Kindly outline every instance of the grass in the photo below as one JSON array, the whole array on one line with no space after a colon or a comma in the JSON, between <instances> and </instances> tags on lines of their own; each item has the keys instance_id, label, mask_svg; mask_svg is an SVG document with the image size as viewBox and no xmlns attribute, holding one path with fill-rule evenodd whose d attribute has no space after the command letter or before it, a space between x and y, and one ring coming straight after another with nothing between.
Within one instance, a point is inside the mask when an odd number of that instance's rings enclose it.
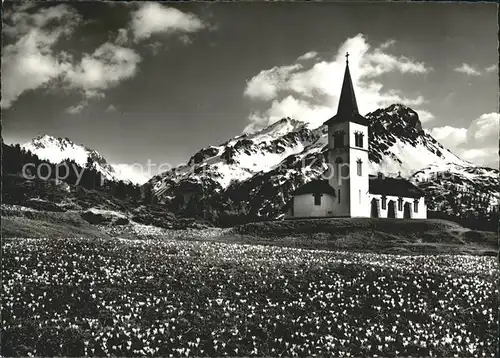
<instances>
[{"instance_id":1,"label":"grass","mask_svg":"<svg viewBox=\"0 0 500 358\"><path fill-rule=\"evenodd\" d=\"M446 255L409 256L293 249L280 247L190 241L46 238L42 239L9 239L3 242L2 356L144 356L376 356L396 357L424 356L458 357L495 356L498 339L498 272L496 259L489 257Z\"/></svg>"},{"instance_id":2,"label":"grass","mask_svg":"<svg viewBox=\"0 0 500 358\"><path fill-rule=\"evenodd\" d=\"M231 230L231 235L225 236L224 241L252 244L272 245L313 249L340 250L352 250L364 252L395 253L421 253L425 254L446 253L490 255L497 255L498 249L497 237L496 233L469 230L453 222L435 219L430 220L373 219L357 218L341 218L337 219L320 219L260 222L247 224L236 227Z\"/></svg>"}]
</instances>

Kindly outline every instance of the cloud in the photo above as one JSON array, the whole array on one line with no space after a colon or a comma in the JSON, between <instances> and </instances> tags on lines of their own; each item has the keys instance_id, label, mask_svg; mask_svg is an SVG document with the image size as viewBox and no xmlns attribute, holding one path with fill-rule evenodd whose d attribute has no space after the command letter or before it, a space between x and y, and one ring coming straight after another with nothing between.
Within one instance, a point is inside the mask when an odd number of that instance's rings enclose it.
<instances>
[{"instance_id":1,"label":"cloud","mask_svg":"<svg viewBox=\"0 0 500 358\"><path fill-rule=\"evenodd\" d=\"M430 134L448 149L455 153L464 159L478 165L498 167L499 120L500 116L498 113L486 113L473 120L468 128L464 128L448 126L433 128L429 130Z\"/></svg>"},{"instance_id":2,"label":"cloud","mask_svg":"<svg viewBox=\"0 0 500 358\"><path fill-rule=\"evenodd\" d=\"M367 42L364 35L360 34L346 40L339 48L336 54L330 61L322 60L317 60L307 67L304 63L294 63L263 70L249 80L246 84L244 95L250 99L267 102L267 109L259 111L253 110L249 117L250 123L244 131L257 130L278 120L280 115L287 116L307 122L312 126L319 125L335 113L336 106L345 69L345 53L350 52L349 64L361 112L366 113L394 103L400 103L412 106L419 106L427 102L423 96L408 97L404 95L398 89L386 89L378 79L381 75L389 73L410 74L425 74L432 70L423 63L404 56L397 56L386 53L380 48L372 48ZM424 112L423 118L430 120L431 116L429 112Z\"/></svg>"},{"instance_id":3,"label":"cloud","mask_svg":"<svg viewBox=\"0 0 500 358\"><path fill-rule=\"evenodd\" d=\"M446 148L455 148L462 144L466 142L467 134L467 128L460 128L449 126L444 126L440 127L433 128L429 130L430 134L437 140Z\"/></svg>"},{"instance_id":4,"label":"cloud","mask_svg":"<svg viewBox=\"0 0 500 358\"><path fill-rule=\"evenodd\" d=\"M307 101L295 98L291 94L283 99L273 101L270 108L263 113L257 112L253 112L250 116L250 124L244 129L243 133L251 133L259 130L271 123L273 123L285 117L300 118L311 118L310 123L314 126L319 125L331 116L331 107L319 105L314 105ZM319 118L321 122L317 122L312 119Z\"/></svg>"},{"instance_id":5,"label":"cloud","mask_svg":"<svg viewBox=\"0 0 500 358\"><path fill-rule=\"evenodd\" d=\"M117 174L118 178L121 180L129 180L135 184L144 184L151 178L147 171L143 170L143 166L138 164L137 165L125 164L112 164L113 168Z\"/></svg>"},{"instance_id":6,"label":"cloud","mask_svg":"<svg viewBox=\"0 0 500 358\"><path fill-rule=\"evenodd\" d=\"M312 59L317 57L318 55L319 54L315 51L310 51L302 55L297 58L298 61Z\"/></svg>"},{"instance_id":7,"label":"cloud","mask_svg":"<svg viewBox=\"0 0 500 358\"><path fill-rule=\"evenodd\" d=\"M118 111L116 107L112 104L111 104L106 108L105 112L109 112L108 113L112 112L116 112Z\"/></svg>"},{"instance_id":8,"label":"cloud","mask_svg":"<svg viewBox=\"0 0 500 358\"><path fill-rule=\"evenodd\" d=\"M497 72L498 70L498 65L496 64L494 64L490 66L485 68L485 71L488 73Z\"/></svg>"},{"instance_id":9,"label":"cloud","mask_svg":"<svg viewBox=\"0 0 500 358\"><path fill-rule=\"evenodd\" d=\"M86 106L91 98L103 98L107 89L114 87L136 75L141 57L131 46L130 37L137 41L146 39L157 33L178 33L183 35L197 31L205 27L205 24L194 15L156 3L141 3L138 8L131 12L130 28L119 28L114 40L102 44L92 52L81 54L81 60L76 60L64 50L56 50L61 38L70 36L82 21L81 16L71 7L65 4L39 9L31 2L15 6L4 14L3 34L13 42L4 47L2 59L2 91L1 108L9 108L24 92L57 83L58 87L68 90L76 90L83 93L84 99L81 103L66 110L71 113ZM160 47L157 43L149 44L153 53L157 53ZM186 44L190 43L190 38L182 36L181 40Z\"/></svg>"},{"instance_id":10,"label":"cloud","mask_svg":"<svg viewBox=\"0 0 500 358\"><path fill-rule=\"evenodd\" d=\"M77 105L73 106L72 106L66 109L65 112L70 114L75 115L81 113L86 106L86 104L87 103L83 102Z\"/></svg>"},{"instance_id":11,"label":"cloud","mask_svg":"<svg viewBox=\"0 0 500 358\"><path fill-rule=\"evenodd\" d=\"M67 56L65 52L54 53L52 47L61 37L70 35L80 20L79 15L66 5L60 5L29 14L24 12L28 8L24 5L14 9L12 13L5 15L4 33L9 37L18 40L4 47L2 59L2 93L1 108L9 108L16 99L23 93L45 85L65 73L72 66L67 61Z\"/></svg>"},{"instance_id":12,"label":"cloud","mask_svg":"<svg viewBox=\"0 0 500 358\"><path fill-rule=\"evenodd\" d=\"M426 123L435 119L435 116L430 112L426 110L420 109L418 109L417 112L419 116L419 118L422 123Z\"/></svg>"},{"instance_id":13,"label":"cloud","mask_svg":"<svg viewBox=\"0 0 500 358\"><path fill-rule=\"evenodd\" d=\"M139 9L132 15L131 28L134 39L137 41L146 39L150 37L154 34L165 33L191 33L196 32L208 26L192 13L185 13L177 9L163 5L159 3L148 2L141 5Z\"/></svg>"},{"instance_id":14,"label":"cloud","mask_svg":"<svg viewBox=\"0 0 500 358\"><path fill-rule=\"evenodd\" d=\"M488 113L482 115L473 121L469 128L468 133L468 139L480 143L494 144L498 145L499 129L499 113Z\"/></svg>"},{"instance_id":15,"label":"cloud","mask_svg":"<svg viewBox=\"0 0 500 358\"><path fill-rule=\"evenodd\" d=\"M115 86L122 81L130 78L134 76L137 70L137 66L141 59L139 55L132 49L113 44L108 42L102 45L91 54L85 54L79 63L66 72L65 78L69 86L73 88L82 89L87 97L94 97L97 95L102 95L102 91L111 87Z\"/></svg>"},{"instance_id":16,"label":"cloud","mask_svg":"<svg viewBox=\"0 0 500 358\"><path fill-rule=\"evenodd\" d=\"M287 83L289 81L291 73L294 71L303 68L299 63L294 65L288 66L274 67L268 70L264 70L247 82L246 88L244 93L245 95L254 99L258 99L269 100L275 97L279 91L286 89Z\"/></svg>"},{"instance_id":17,"label":"cloud","mask_svg":"<svg viewBox=\"0 0 500 358\"><path fill-rule=\"evenodd\" d=\"M459 67L455 68L454 71L457 72L472 76L479 76L480 74L480 72L473 67L465 63L464 63Z\"/></svg>"},{"instance_id":18,"label":"cloud","mask_svg":"<svg viewBox=\"0 0 500 358\"><path fill-rule=\"evenodd\" d=\"M396 40L390 39L392 40L388 40L380 45L379 48L382 50L386 49L392 46L396 43Z\"/></svg>"}]
</instances>

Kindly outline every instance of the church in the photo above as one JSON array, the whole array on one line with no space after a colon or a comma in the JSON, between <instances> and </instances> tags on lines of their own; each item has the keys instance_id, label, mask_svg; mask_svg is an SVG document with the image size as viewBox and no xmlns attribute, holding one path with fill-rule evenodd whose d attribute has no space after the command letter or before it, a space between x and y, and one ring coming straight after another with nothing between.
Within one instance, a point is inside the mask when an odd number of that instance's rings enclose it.
<instances>
[{"instance_id":1,"label":"church","mask_svg":"<svg viewBox=\"0 0 500 358\"><path fill-rule=\"evenodd\" d=\"M346 67L338 107L337 114L324 123L328 126L328 169L324 177L329 179L311 181L296 189L289 204L285 218L289 219L298 218L327 217L371 217L417 219L427 219L427 209L424 198L424 193L417 187L400 176L396 177L386 177L381 174L373 175L368 174L369 152L368 127L369 123L367 119L359 113L352 81L349 69L348 54L346 54Z\"/></svg>"}]
</instances>

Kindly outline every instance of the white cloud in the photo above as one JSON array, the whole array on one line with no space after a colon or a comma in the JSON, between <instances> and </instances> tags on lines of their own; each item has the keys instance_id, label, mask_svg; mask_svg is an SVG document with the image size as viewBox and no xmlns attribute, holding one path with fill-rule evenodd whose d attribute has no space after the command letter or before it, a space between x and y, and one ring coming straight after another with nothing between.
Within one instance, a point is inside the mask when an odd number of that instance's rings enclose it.
<instances>
[{"instance_id":1,"label":"white cloud","mask_svg":"<svg viewBox=\"0 0 500 358\"><path fill-rule=\"evenodd\" d=\"M65 77L70 87L82 89L87 97L93 97L97 94L106 89L114 86L126 79L133 77L137 70L137 66L140 61L140 56L133 50L129 48L119 46L108 42L97 48L92 55L85 54L79 64L67 71Z\"/></svg>"},{"instance_id":2,"label":"white cloud","mask_svg":"<svg viewBox=\"0 0 500 358\"><path fill-rule=\"evenodd\" d=\"M499 113L488 113L482 115L471 122L469 128L463 128L448 126L433 128L429 130L430 134L448 149L466 160L478 165L498 167L499 116Z\"/></svg>"},{"instance_id":3,"label":"white cloud","mask_svg":"<svg viewBox=\"0 0 500 358\"><path fill-rule=\"evenodd\" d=\"M470 149L466 149L461 152L461 157L466 160L477 165L493 167L498 169L498 147L491 147L489 148L485 148L477 149L479 148Z\"/></svg>"},{"instance_id":4,"label":"white cloud","mask_svg":"<svg viewBox=\"0 0 500 358\"><path fill-rule=\"evenodd\" d=\"M289 95L283 99L273 101L270 108L263 113L253 112L250 116L251 123L244 129L244 133L250 133L260 129L268 125L268 123L273 123L284 117L301 118L307 119L311 126L315 127L321 124L332 115L330 107L326 106L312 104L307 101L301 100Z\"/></svg>"},{"instance_id":5,"label":"white cloud","mask_svg":"<svg viewBox=\"0 0 500 358\"><path fill-rule=\"evenodd\" d=\"M346 40L340 47L333 59L329 61L316 61L309 66L297 63L274 67L267 70L263 70L248 81L245 88L244 95L252 99L270 102L267 109L262 111L254 111L249 117L250 123L244 130L257 130L279 119L280 115L293 117L299 120L317 124L323 122L335 113L345 68L345 53L350 52L349 64L361 113L365 113L395 103L400 103L412 106L419 106L427 102L422 96L408 97L404 95L398 90L385 88L377 79L380 75L392 72L403 74L423 74L432 70L423 63L415 61L405 56L396 56L383 52L381 48L371 48L363 35L360 34ZM429 120L432 115L428 112L424 112L423 118Z\"/></svg>"},{"instance_id":6,"label":"white cloud","mask_svg":"<svg viewBox=\"0 0 500 358\"><path fill-rule=\"evenodd\" d=\"M60 5L42 10L38 13L28 14L22 11L27 9L25 5L17 8L10 14L5 16L4 33L8 36L18 40L3 49L2 64L2 93L1 108L9 108L16 99L24 92L46 85L52 80L62 75L70 66L67 60L67 55L63 52L57 54L53 52L52 47L61 37L69 35L80 20L79 16L70 8L65 5ZM45 29L48 24L60 23L55 28Z\"/></svg>"},{"instance_id":7,"label":"white cloud","mask_svg":"<svg viewBox=\"0 0 500 358\"><path fill-rule=\"evenodd\" d=\"M55 83L63 89L75 89L84 93L84 102L67 109L69 114L87 105L86 99L104 97L105 90L116 86L122 82L135 76L141 58L135 50L124 45L131 43L130 37L139 40L148 38L153 34L162 32L183 34L198 31L206 26L196 16L156 3L142 3L132 13L130 29L119 29L113 42L107 42L101 45L91 53L83 53L80 61L75 61L72 56L61 50L54 50L62 37L71 35L81 22L81 16L72 8L65 4L39 9L35 12L33 3L25 3L15 7L4 14L4 34L15 41L3 48L2 65L2 91L1 108L9 108L18 97L27 91ZM160 47L153 43L152 52L156 53ZM191 39L183 37L182 41L188 44Z\"/></svg>"},{"instance_id":8,"label":"white cloud","mask_svg":"<svg viewBox=\"0 0 500 358\"><path fill-rule=\"evenodd\" d=\"M430 134L437 140L446 148L451 149L452 148L456 148L461 144L465 143L467 136L467 128L460 128L449 126L444 126L440 127L433 128L429 130Z\"/></svg>"},{"instance_id":9,"label":"white cloud","mask_svg":"<svg viewBox=\"0 0 500 358\"><path fill-rule=\"evenodd\" d=\"M392 46L396 43L396 40L392 39L390 40L388 40L380 45L379 48L383 50L388 48Z\"/></svg>"},{"instance_id":10,"label":"white cloud","mask_svg":"<svg viewBox=\"0 0 500 358\"><path fill-rule=\"evenodd\" d=\"M81 113L86 106L87 103L85 102L83 102L77 105L73 106L72 106L66 109L65 112L74 115L80 113Z\"/></svg>"},{"instance_id":11,"label":"white cloud","mask_svg":"<svg viewBox=\"0 0 500 358\"><path fill-rule=\"evenodd\" d=\"M418 109L417 112L419 116L419 118L422 123L426 123L436 118L435 117L431 112L421 109Z\"/></svg>"},{"instance_id":12,"label":"white cloud","mask_svg":"<svg viewBox=\"0 0 500 358\"><path fill-rule=\"evenodd\" d=\"M292 72L303 67L299 64L289 66L275 67L268 70L264 70L247 82L247 85L244 94L252 98L257 99L269 100L275 97L279 91L285 88L286 84L289 79Z\"/></svg>"},{"instance_id":13,"label":"white cloud","mask_svg":"<svg viewBox=\"0 0 500 358\"><path fill-rule=\"evenodd\" d=\"M144 170L142 165L120 164L112 164L113 168L117 174L118 178L121 180L129 180L135 184L144 184L150 179L150 175Z\"/></svg>"},{"instance_id":14,"label":"white cloud","mask_svg":"<svg viewBox=\"0 0 500 358\"><path fill-rule=\"evenodd\" d=\"M459 67L455 68L454 71L461 73L463 73L467 75L476 76L480 75L480 73L478 70L471 66L465 63L464 63Z\"/></svg>"},{"instance_id":15,"label":"white cloud","mask_svg":"<svg viewBox=\"0 0 500 358\"><path fill-rule=\"evenodd\" d=\"M117 112L117 108L112 104L110 104L106 109L105 111L109 113L110 112Z\"/></svg>"},{"instance_id":16,"label":"white cloud","mask_svg":"<svg viewBox=\"0 0 500 358\"><path fill-rule=\"evenodd\" d=\"M386 73L395 71L403 73L411 73L420 74L429 72L430 69L426 67L423 62L416 62L404 56L397 57L383 52L382 49L376 49L372 52L367 54L367 61L366 65L367 67L365 75L374 77Z\"/></svg>"},{"instance_id":17,"label":"white cloud","mask_svg":"<svg viewBox=\"0 0 500 358\"><path fill-rule=\"evenodd\" d=\"M185 13L177 9L153 2L148 2L140 5L139 9L132 15L131 28L135 40L143 40L149 38L152 34L167 33L192 33L201 30L207 26L196 16L190 13Z\"/></svg>"},{"instance_id":18,"label":"white cloud","mask_svg":"<svg viewBox=\"0 0 500 358\"><path fill-rule=\"evenodd\" d=\"M498 65L496 64L494 64L490 66L485 68L485 70L487 73L496 72L498 71Z\"/></svg>"},{"instance_id":19,"label":"white cloud","mask_svg":"<svg viewBox=\"0 0 500 358\"><path fill-rule=\"evenodd\" d=\"M318 55L319 54L315 51L310 51L302 55L297 58L298 61L312 59L317 57Z\"/></svg>"},{"instance_id":20,"label":"white cloud","mask_svg":"<svg viewBox=\"0 0 500 358\"><path fill-rule=\"evenodd\" d=\"M468 133L468 139L480 143L494 144L498 145L499 129L499 113L488 113L480 116L480 117L473 121L469 128Z\"/></svg>"}]
</instances>

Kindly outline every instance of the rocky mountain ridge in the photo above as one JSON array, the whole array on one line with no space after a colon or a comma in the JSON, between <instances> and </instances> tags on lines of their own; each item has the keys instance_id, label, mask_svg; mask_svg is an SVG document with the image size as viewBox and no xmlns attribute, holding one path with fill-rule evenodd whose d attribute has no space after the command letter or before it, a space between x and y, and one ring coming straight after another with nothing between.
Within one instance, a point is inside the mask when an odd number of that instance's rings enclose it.
<instances>
[{"instance_id":1,"label":"rocky mountain ridge","mask_svg":"<svg viewBox=\"0 0 500 358\"><path fill-rule=\"evenodd\" d=\"M283 207L291 197L291 193L299 186L322 175L327 168L327 151L328 131L325 125L310 129L305 123L289 118L284 118L256 133L238 136L220 145L204 148L194 154L186 164L155 176L148 183L158 201L172 204L176 208L187 208L195 215L207 215L206 211L230 210L248 213L255 218L279 218L283 213ZM441 172L445 173L453 169L473 184L469 189L489 197L489 208L497 204L499 198L494 184L498 185L498 170L479 167L463 160L447 149L422 128L417 112L402 104L396 104L369 113L365 116L369 121L369 170L371 174L382 173L389 176L400 174L427 190L428 200L431 204L434 198L439 201L446 201L428 183Z\"/></svg>"}]
</instances>

